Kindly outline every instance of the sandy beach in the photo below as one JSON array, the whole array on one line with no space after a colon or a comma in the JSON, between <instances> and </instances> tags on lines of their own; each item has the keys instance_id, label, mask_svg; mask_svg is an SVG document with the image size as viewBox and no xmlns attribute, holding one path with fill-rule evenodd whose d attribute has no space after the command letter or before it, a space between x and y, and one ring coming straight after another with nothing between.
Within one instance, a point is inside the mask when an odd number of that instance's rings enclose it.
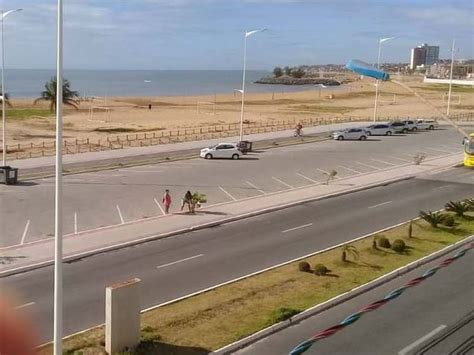
<instances>
[{"instance_id":1,"label":"sandy beach","mask_svg":"<svg viewBox=\"0 0 474 355\"><path fill-rule=\"evenodd\" d=\"M94 139L122 133L150 132L183 128L194 128L239 122L241 98L239 92L232 94L222 94L202 96L138 97L110 97L81 102L79 111L66 106L64 120L64 137L68 139ZM271 121L316 118L357 117L372 117L375 91L374 82L371 78L355 81L342 87L295 92L255 93L246 94L245 107L245 120L249 122ZM8 125L7 144L50 142L54 140L55 126L54 115L48 111L48 104L43 102L33 106L33 99L13 99ZM384 119L422 116L426 117L437 116L436 111L421 101L407 90L389 82L381 85L378 107L378 118ZM426 84L418 77L399 77L398 79L414 89L433 104L444 112L447 103L443 101L444 88ZM474 89L463 88L459 90L454 89L451 110L451 114L472 112L474 108ZM31 115L19 118L14 112L33 110Z\"/></svg>"}]
</instances>

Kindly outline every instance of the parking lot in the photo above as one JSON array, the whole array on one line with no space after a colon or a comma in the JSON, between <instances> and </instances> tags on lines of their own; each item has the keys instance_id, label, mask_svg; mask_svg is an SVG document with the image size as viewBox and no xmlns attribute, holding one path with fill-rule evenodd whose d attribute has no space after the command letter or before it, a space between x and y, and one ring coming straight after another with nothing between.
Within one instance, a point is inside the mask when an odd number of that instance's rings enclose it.
<instances>
[{"instance_id":1,"label":"parking lot","mask_svg":"<svg viewBox=\"0 0 474 355\"><path fill-rule=\"evenodd\" d=\"M64 176L64 234L70 234L164 214L161 200L164 189L169 189L173 200L171 212L179 212L182 198L186 190L207 194L208 205L213 205L284 190L325 182L329 171L334 170L338 172L334 183L344 183L344 178L407 164L413 164L414 156L422 152L428 159L462 152L462 137L452 129L443 128L438 130L385 137L371 137L365 141L328 141L277 148L249 154L240 160L205 160L200 158L145 166ZM1 202L0 209L0 247L27 243L52 236L54 232L54 178L48 178L11 186L0 185ZM467 169L464 182L474 184L474 174Z\"/></svg>"}]
</instances>

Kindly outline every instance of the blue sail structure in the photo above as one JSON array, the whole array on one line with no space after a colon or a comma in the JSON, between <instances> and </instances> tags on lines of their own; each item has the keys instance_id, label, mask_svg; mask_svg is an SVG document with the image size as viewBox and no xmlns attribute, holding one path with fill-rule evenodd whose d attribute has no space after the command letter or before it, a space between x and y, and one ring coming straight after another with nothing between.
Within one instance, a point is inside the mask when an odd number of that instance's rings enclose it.
<instances>
[{"instance_id":1,"label":"blue sail structure","mask_svg":"<svg viewBox=\"0 0 474 355\"><path fill-rule=\"evenodd\" d=\"M387 81L390 79L389 74L381 70L374 67L367 63L355 59L350 61L346 64L346 68L347 68L358 74L374 78L378 80Z\"/></svg>"}]
</instances>

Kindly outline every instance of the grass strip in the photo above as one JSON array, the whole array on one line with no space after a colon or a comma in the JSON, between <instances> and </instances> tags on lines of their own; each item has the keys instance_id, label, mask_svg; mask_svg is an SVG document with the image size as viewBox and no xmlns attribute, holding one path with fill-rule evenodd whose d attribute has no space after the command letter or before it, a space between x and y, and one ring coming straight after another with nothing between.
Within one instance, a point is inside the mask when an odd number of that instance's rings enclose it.
<instances>
[{"instance_id":1,"label":"grass strip","mask_svg":"<svg viewBox=\"0 0 474 355\"><path fill-rule=\"evenodd\" d=\"M142 314L142 342L136 350L122 354L204 354L245 337L297 313L341 294L450 245L474 233L474 214L470 213L464 218L454 217L459 226L453 229L445 228L433 228L421 219L412 224L412 237L408 238L408 225L405 224L382 233L365 238L351 244L358 252L359 258L355 259L352 253L347 252L347 261L342 261L343 246L305 259L313 269L316 264L324 264L330 271L326 276L317 276L313 273L298 271L298 261L260 274ZM65 354L106 354L104 348L104 327L100 326L89 331L70 337L64 341ZM379 247L373 249L373 242L383 236L392 242L397 239L402 239L408 248L402 253ZM39 354L51 354L52 345L46 345L39 350Z\"/></svg>"}]
</instances>

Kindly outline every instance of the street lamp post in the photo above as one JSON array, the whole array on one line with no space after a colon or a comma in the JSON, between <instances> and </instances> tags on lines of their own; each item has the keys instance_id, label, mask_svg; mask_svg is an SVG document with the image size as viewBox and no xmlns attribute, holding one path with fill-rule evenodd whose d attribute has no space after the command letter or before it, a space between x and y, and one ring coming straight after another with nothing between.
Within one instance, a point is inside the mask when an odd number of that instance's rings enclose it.
<instances>
[{"instance_id":1,"label":"street lamp post","mask_svg":"<svg viewBox=\"0 0 474 355\"><path fill-rule=\"evenodd\" d=\"M247 42L247 38L252 35L256 33L265 31L265 29L259 29L257 30L247 31L245 32L244 43L244 50L243 69L242 90L241 89L242 98L241 107L240 128L240 141L244 140L243 139L243 133L244 111L245 89L246 66L246 60Z\"/></svg>"},{"instance_id":2,"label":"street lamp post","mask_svg":"<svg viewBox=\"0 0 474 355\"><path fill-rule=\"evenodd\" d=\"M6 166L6 113L5 96L6 94L5 89L4 76L5 56L4 51L5 53L4 46L4 22L6 17L12 13L17 12L23 9L16 9L5 12L2 9L1 26L1 36L2 58L1 79L2 93L2 97L1 95L2 101L2 166Z\"/></svg>"},{"instance_id":3,"label":"street lamp post","mask_svg":"<svg viewBox=\"0 0 474 355\"><path fill-rule=\"evenodd\" d=\"M446 116L448 116L449 118L450 110L450 106L452 87L452 80L454 63L454 59L455 43L455 39L453 39L452 46L451 66L450 71L450 76L449 89L448 96L447 109Z\"/></svg>"},{"instance_id":4,"label":"street lamp post","mask_svg":"<svg viewBox=\"0 0 474 355\"><path fill-rule=\"evenodd\" d=\"M62 238L63 236L62 210L62 197L63 193L62 188L62 134L63 124L62 119L63 107L63 86L62 82L63 60L63 0L57 0L57 62L56 111L56 155L55 178L55 253L54 276L54 336L53 340L54 344L54 355L62 355L63 314L63 274L62 270L63 254Z\"/></svg>"},{"instance_id":5,"label":"street lamp post","mask_svg":"<svg viewBox=\"0 0 474 355\"><path fill-rule=\"evenodd\" d=\"M377 64L377 69L380 69L381 48L381 46L383 45L381 44L389 40L391 40L395 38L396 37L390 37L386 38L383 38L379 39L378 57ZM375 125L377 114L377 110L378 94L379 84L379 80L377 80L375 85L376 89L375 97L374 110L373 122Z\"/></svg>"}]
</instances>

